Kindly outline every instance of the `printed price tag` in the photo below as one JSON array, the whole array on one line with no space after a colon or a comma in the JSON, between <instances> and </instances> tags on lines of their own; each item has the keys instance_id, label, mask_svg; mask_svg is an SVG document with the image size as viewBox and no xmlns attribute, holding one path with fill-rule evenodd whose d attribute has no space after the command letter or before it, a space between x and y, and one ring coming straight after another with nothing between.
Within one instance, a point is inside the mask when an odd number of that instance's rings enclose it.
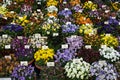
<instances>
[{"instance_id":1,"label":"printed price tag","mask_svg":"<svg viewBox=\"0 0 120 80\"><path fill-rule=\"evenodd\" d=\"M64 1L63 4L66 4L68 2Z\"/></svg>"},{"instance_id":2,"label":"printed price tag","mask_svg":"<svg viewBox=\"0 0 120 80\"><path fill-rule=\"evenodd\" d=\"M47 62L47 66L50 67L51 67L55 66L55 63L53 62Z\"/></svg>"},{"instance_id":3,"label":"printed price tag","mask_svg":"<svg viewBox=\"0 0 120 80\"><path fill-rule=\"evenodd\" d=\"M63 44L62 47L64 49L68 48L68 44Z\"/></svg>"},{"instance_id":4,"label":"printed price tag","mask_svg":"<svg viewBox=\"0 0 120 80\"><path fill-rule=\"evenodd\" d=\"M110 36L112 34L106 34L106 36Z\"/></svg>"},{"instance_id":5,"label":"printed price tag","mask_svg":"<svg viewBox=\"0 0 120 80\"><path fill-rule=\"evenodd\" d=\"M37 2L37 4L41 4L41 2Z\"/></svg>"},{"instance_id":6,"label":"printed price tag","mask_svg":"<svg viewBox=\"0 0 120 80\"><path fill-rule=\"evenodd\" d=\"M13 80L10 78L0 78L0 80Z\"/></svg>"},{"instance_id":7,"label":"printed price tag","mask_svg":"<svg viewBox=\"0 0 120 80\"><path fill-rule=\"evenodd\" d=\"M28 61L21 61L20 64L26 66L28 66Z\"/></svg>"},{"instance_id":8,"label":"printed price tag","mask_svg":"<svg viewBox=\"0 0 120 80\"><path fill-rule=\"evenodd\" d=\"M11 59L11 56L5 56L6 60L7 58Z\"/></svg>"},{"instance_id":9,"label":"printed price tag","mask_svg":"<svg viewBox=\"0 0 120 80\"><path fill-rule=\"evenodd\" d=\"M120 26L120 21L119 24Z\"/></svg>"},{"instance_id":10,"label":"printed price tag","mask_svg":"<svg viewBox=\"0 0 120 80\"><path fill-rule=\"evenodd\" d=\"M87 49L91 49L91 45L86 45L85 48Z\"/></svg>"},{"instance_id":11,"label":"printed price tag","mask_svg":"<svg viewBox=\"0 0 120 80\"><path fill-rule=\"evenodd\" d=\"M23 39L23 37L21 36L17 36L18 39Z\"/></svg>"},{"instance_id":12,"label":"printed price tag","mask_svg":"<svg viewBox=\"0 0 120 80\"><path fill-rule=\"evenodd\" d=\"M7 34L3 34L2 37L3 38L7 38L9 36Z\"/></svg>"},{"instance_id":13,"label":"printed price tag","mask_svg":"<svg viewBox=\"0 0 120 80\"><path fill-rule=\"evenodd\" d=\"M70 10L68 8L64 8L64 10Z\"/></svg>"},{"instance_id":14,"label":"printed price tag","mask_svg":"<svg viewBox=\"0 0 120 80\"><path fill-rule=\"evenodd\" d=\"M25 45L24 47L25 49L29 49L30 47L30 45Z\"/></svg>"},{"instance_id":15,"label":"printed price tag","mask_svg":"<svg viewBox=\"0 0 120 80\"><path fill-rule=\"evenodd\" d=\"M100 59L99 64L105 64L107 62L105 60L101 60Z\"/></svg>"},{"instance_id":16,"label":"printed price tag","mask_svg":"<svg viewBox=\"0 0 120 80\"><path fill-rule=\"evenodd\" d=\"M84 11L82 10L77 11L81 13Z\"/></svg>"},{"instance_id":17,"label":"printed price tag","mask_svg":"<svg viewBox=\"0 0 120 80\"><path fill-rule=\"evenodd\" d=\"M77 35L71 35L71 38L77 38Z\"/></svg>"},{"instance_id":18,"label":"printed price tag","mask_svg":"<svg viewBox=\"0 0 120 80\"><path fill-rule=\"evenodd\" d=\"M71 24L71 22L66 22L66 24Z\"/></svg>"},{"instance_id":19,"label":"printed price tag","mask_svg":"<svg viewBox=\"0 0 120 80\"><path fill-rule=\"evenodd\" d=\"M53 33L53 36L58 36L60 34L58 33Z\"/></svg>"},{"instance_id":20,"label":"printed price tag","mask_svg":"<svg viewBox=\"0 0 120 80\"><path fill-rule=\"evenodd\" d=\"M86 26L89 26L91 24L87 23L86 22Z\"/></svg>"},{"instance_id":21,"label":"printed price tag","mask_svg":"<svg viewBox=\"0 0 120 80\"><path fill-rule=\"evenodd\" d=\"M73 63L80 63L80 59L73 59Z\"/></svg>"},{"instance_id":22,"label":"printed price tag","mask_svg":"<svg viewBox=\"0 0 120 80\"><path fill-rule=\"evenodd\" d=\"M5 45L5 49L10 49L12 47L9 45Z\"/></svg>"},{"instance_id":23,"label":"printed price tag","mask_svg":"<svg viewBox=\"0 0 120 80\"><path fill-rule=\"evenodd\" d=\"M14 13L14 11L10 11L10 13Z\"/></svg>"},{"instance_id":24,"label":"printed price tag","mask_svg":"<svg viewBox=\"0 0 120 80\"><path fill-rule=\"evenodd\" d=\"M42 49L48 49L48 46L44 45L43 47L42 45Z\"/></svg>"},{"instance_id":25,"label":"printed price tag","mask_svg":"<svg viewBox=\"0 0 120 80\"><path fill-rule=\"evenodd\" d=\"M109 22L107 21L105 21L104 24L109 24Z\"/></svg>"},{"instance_id":26,"label":"printed price tag","mask_svg":"<svg viewBox=\"0 0 120 80\"><path fill-rule=\"evenodd\" d=\"M106 13L110 12L110 10L105 10L105 14Z\"/></svg>"},{"instance_id":27,"label":"printed price tag","mask_svg":"<svg viewBox=\"0 0 120 80\"><path fill-rule=\"evenodd\" d=\"M105 48L107 46L105 45L101 45L101 48Z\"/></svg>"},{"instance_id":28,"label":"printed price tag","mask_svg":"<svg viewBox=\"0 0 120 80\"><path fill-rule=\"evenodd\" d=\"M36 10L39 12L42 10L38 9Z\"/></svg>"},{"instance_id":29,"label":"printed price tag","mask_svg":"<svg viewBox=\"0 0 120 80\"><path fill-rule=\"evenodd\" d=\"M40 38L42 36L39 34L35 34L35 38Z\"/></svg>"},{"instance_id":30,"label":"printed price tag","mask_svg":"<svg viewBox=\"0 0 120 80\"><path fill-rule=\"evenodd\" d=\"M116 17L111 17L112 19L116 19Z\"/></svg>"}]
</instances>

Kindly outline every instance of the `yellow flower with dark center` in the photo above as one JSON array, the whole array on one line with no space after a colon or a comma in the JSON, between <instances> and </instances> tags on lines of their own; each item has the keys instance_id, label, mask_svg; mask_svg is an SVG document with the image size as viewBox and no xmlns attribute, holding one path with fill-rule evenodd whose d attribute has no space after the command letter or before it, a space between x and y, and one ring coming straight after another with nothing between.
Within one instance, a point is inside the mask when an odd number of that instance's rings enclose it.
<instances>
[{"instance_id":1,"label":"yellow flower with dark center","mask_svg":"<svg viewBox=\"0 0 120 80\"><path fill-rule=\"evenodd\" d=\"M37 51L34 55L35 62L36 61L38 61L43 60L45 65L49 60L53 59L54 54L54 50L52 49L48 49L50 48L46 49L41 49Z\"/></svg>"}]
</instances>

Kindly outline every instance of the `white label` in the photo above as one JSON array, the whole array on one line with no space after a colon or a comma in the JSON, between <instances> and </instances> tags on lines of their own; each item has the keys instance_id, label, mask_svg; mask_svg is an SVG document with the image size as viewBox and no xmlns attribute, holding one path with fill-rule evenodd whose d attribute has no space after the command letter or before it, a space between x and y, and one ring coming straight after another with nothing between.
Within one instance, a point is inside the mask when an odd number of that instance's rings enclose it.
<instances>
[{"instance_id":1,"label":"white label","mask_svg":"<svg viewBox=\"0 0 120 80\"><path fill-rule=\"evenodd\" d=\"M66 22L67 25L72 23L70 22Z\"/></svg>"},{"instance_id":2,"label":"white label","mask_svg":"<svg viewBox=\"0 0 120 80\"><path fill-rule=\"evenodd\" d=\"M77 11L81 13L84 11L82 10Z\"/></svg>"},{"instance_id":3,"label":"white label","mask_svg":"<svg viewBox=\"0 0 120 80\"><path fill-rule=\"evenodd\" d=\"M86 26L89 26L91 24L86 23Z\"/></svg>"},{"instance_id":4,"label":"white label","mask_svg":"<svg viewBox=\"0 0 120 80\"><path fill-rule=\"evenodd\" d=\"M112 19L116 19L116 17L111 17Z\"/></svg>"},{"instance_id":5,"label":"white label","mask_svg":"<svg viewBox=\"0 0 120 80\"><path fill-rule=\"evenodd\" d=\"M26 66L28 66L28 61L21 61L20 64Z\"/></svg>"},{"instance_id":6,"label":"white label","mask_svg":"<svg viewBox=\"0 0 120 80\"><path fill-rule=\"evenodd\" d=\"M105 21L104 24L109 24L109 22L107 21Z\"/></svg>"},{"instance_id":7,"label":"white label","mask_svg":"<svg viewBox=\"0 0 120 80\"><path fill-rule=\"evenodd\" d=\"M112 34L106 34L106 36L110 36Z\"/></svg>"},{"instance_id":8,"label":"white label","mask_svg":"<svg viewBox=\"0 0 120 80\"><path fill-rule=\"evenodd\" d=\"M11 56L5 56L6 60L7 58L11 59Z\"/></svg>"},{"instance_id":9,"label":"white label","mask_svg":"<svg viewBox=\"0 0 120 80\"><path fill-rule=\"evenodd\" d=\"M13 80L10 78L0 78L0 80Z\"/></svg>"},{"instance_id":10,"label":"white label","mask_svg":"<svg viewBox=\"0 0 120 80\"><path fill-rule=\"evenodd\" d=\"M7 34L3 34L2 37L3 38L7 38L9 36Z\"/></svg>"},{"instance_id":11,"label":"white label","mask_svg":"<svg viewBox=\"0 0 120 80\"><path fill-rule=\"evenodd\" d=\"M105 64L107 62L105 60L101 60L100 62L99 60L99 64Z\"/></svg>"},{"instance_id":12,"label":"white label","mask_svg":"<svg viewBox=\"0 0 120 80\"><path fill-rule=\"evenodd\" d=\"M87 49L91 49L91 45L86 45L85 48Z\"/></svg>"},{"instance_id":13,"label":"white label","mask_svg":"<svg viewBox=\"0 0 120 80\"><path fill-rule=\"evenodd\" d=\"M42 36L39 34L35 34L35 38L40 38Z\"/></svg>"},{"instance_id":14,"label":"white label","mask_svg":"<svg viewBox=\"0 0 120 80\"><path fill-rule=\"evenodd\" d=\"M58 36L60 34L58 33L53 33L53 36Z\"/></svg>"},{"instance_id":15,"label":"white label","mask_svg":"<svg viewBox=\"0 0 120 80\"><path fill-rule=\"evenodd\" d=\"M10 13L14 13L14 11L10 11Z\"/></svg>"},{"instance_id":16,"label":"white label","mask_svg":"<svg viewBox=\"0 0 120 80\"><path fill-rule=\"evenodd\" d=\"M30 47L30 45L25 45L24 47L25 49L29 49Z\"/></svg>"},{"instance_id":17,"label":"white label","mask_svg":"<svg viewBox=\"0 0 120 80\"><path fill-rule=\"evenodd\" d=\"M70 10L67 8L63 9L66 10Z\"/></svg>"},{"instance_id":18,"label":"white label","mask_svg":"<svg viewBox=\"0 0 120 80\"><path fill-rule=\"evenodd\" d=\"M48 49L48 46L44 45L43 47L42 45L42 49Z\"/></svg>"},{"instance_id":19,"label":"white label","mask_svg":"<svg viewBox=\"0 0 120 80\"><path fill-rule=\"evenodd\" d=\"M41 4L41 2L38 2L38 4Z\"/></svg>"},{"instance_id":20,"label":"white label","mask_svg":"<svg viewBox=\"0 0 120 80\"><path fill-rule=\"evenodd\" d=\"M78 36L76 35L71 35L71 38L76 38Z\"/></svg>"},{"instance_id":21,"label":"white label","mask_svg":"<svg viewBox=\"0 0 120 80\"><path fill-rule=\"evenodd\" d=\"M12 47L9 45L5 45L5 49L10 49Z\"/></svg>"},{"instance_id":22,"label":"white label","mask_svg":"<svg viewBox=\"0 0 120 80\"><path fill-rule=\"evenodd\" d=\"M80 59L73 59L73 63L80 63Z\"/></svg>"},{"instance_id":23,"label":"white label","mask_svg":"<svg viewBox=\"0 0 120 80\"><path fill-rule=\"evenodd\" d=\"M105 10L105 14L106 13L110 12L110 10Z\"/></svg>"},{"instance_id":24,"label":"white label","mask_svg":"<svg viewBox=\"0 0 120 80\"><path fill-rule=\"evenodd\" d=\"M23 37L21 36L17 36L18 39L23 39Z\"/></svg>"},{"instance_id":25,"label":"white label","mask_svg":"<svg viewBox=\"0 0 120 80\"><path fill-rule=\"evenodd\" d=\"M105 45L101 45L101 48L105 48L107 46Z\"/></svg>"},{"instance_id":26,"label":"white label","mask_svg":"<svg viewBox=\"0 0 120 80\"><path fill-rule=\"evenodd\" d=\"M50 67L51 67L55 66L55 63L53 62L47 62L47 66Z\"/></svg>"},{"instance_id":27,"label":"white label","mask_svg":"<svg viewBox=\"0 0 120 80\"><path fill-rule=\"evenodd\" d=\"M63 44L62 47L64 49L68 48L68 44Z\"/></svg>"},{"instance_id":28,"label":"white label","mask_svg":"<svg viewBox=\"0 0 120 80\"><path fill-rule=\"evenodd\" d=\"M68 2L64 1L63 4L66 4Z\"/></svg>"},{"instance_id":29,"label":"white label","mask_svg":"<svg viewBox=\"0 0 120 80\"><path fill-rule=\"evenodd\" d=\"M36 10L39 12L42 10L38 9Z\"/></svg>"}]
</instances>

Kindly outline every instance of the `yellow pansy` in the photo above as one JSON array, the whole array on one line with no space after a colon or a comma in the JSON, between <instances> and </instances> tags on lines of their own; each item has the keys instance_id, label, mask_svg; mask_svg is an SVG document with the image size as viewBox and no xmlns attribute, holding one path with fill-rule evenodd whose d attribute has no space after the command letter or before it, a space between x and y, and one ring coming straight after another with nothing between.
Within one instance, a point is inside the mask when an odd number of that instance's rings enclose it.
<instances>
[{"instance_id":1,"label":"yellow pansy","mask_svg":"<svg viewBox=\"0 0 120 80\"><path fill-rule=\"evenodd\" d=\"M16 1L18 3L25 1L23 0L13 0Z\"/></svg>"},{"instance_id":2,"label":"yellow pansy","mask_svg":"<svg viewBox=\"0 0 120 80\"><path fill-rule=\"evenodd\" d=\"M106 45L110 47L117 47L119 45L118 38L115 37L111 34L103 34L102 33L101 38L102 45Z\"/></svg>"},{"instance_id":3,"label":"yellow pansy","mask_svg":"<svg viewBox=\"0 0 120 80\"><path fill-rule=\"evenodd\" d=\"M96 10L97 8L97 4L95 4L91 1L87 1L89 2L85 2L83 6L83 8L92 10Z\"/></svg>"},{"instance_id":4,"label":"yellow pansy","mask_svg":"<svg viewBox=\"0 0 120 80\"><path fill-rule=\"evenodd\" d=\"M48 0L47 2L47 6L57 6L58 2L59 1L53 0Z\"/></svg>"},{"instance_id":5,"label":"yellow pansy","mask_svg":"<svg viewBox=\"0 0 120 80\"><path fill-rule=\"evenodd\" d=\"M51 58L52 60L54 55L54 51L55 50L51 49L47 48L49 49L41 49L37 51L34 55L35 62L36 61L44 60L44 63L48 62Z\"/></svg>"},{"instance_id":6,"label":"yellow pansy","mask_svg":"<svg viewBox=\"0 0 120 80\"><path fill-rule=\"evenodd\" d=\"M0 14L5 15L8 11L5 7L1 6L0 7Z\"/></svg>"},{"instance_id":7,"label":"yellow pansy","mask_svg":"<svg viewBox=\"0 0 120 80\"><path fill-rule=\"evenodd\" d=\"M81 25L79 29L79 33L84 34L88 34L92 33L94 29L93 30L93 25L91 24L85 24L87 25L84 24L82 25Z\"/></svg>"},{"instance_id":8,"label":"yellow pansy","mask_svg":"<svg viewBox=\"0 0 120 80\"><path fill-rule=\"evenodd\" d=\"M21 26L26 26L24 25L30 21L28 19L27 21L27 16L26 15L22 17L18 17L19 21L18 19L18 24L19 22Z\"/></svg>"},{"instance_id":9,"label":"yellow pansy","mask_svg":"<svg viewBox=\"0 0 120 80\"><path fill-rule=\"evenodd\" d=\"M111 3L112 7L116 10L119 10L120 8L120 3L114 2L116 3Z\"/></svg>"}]
</instances>

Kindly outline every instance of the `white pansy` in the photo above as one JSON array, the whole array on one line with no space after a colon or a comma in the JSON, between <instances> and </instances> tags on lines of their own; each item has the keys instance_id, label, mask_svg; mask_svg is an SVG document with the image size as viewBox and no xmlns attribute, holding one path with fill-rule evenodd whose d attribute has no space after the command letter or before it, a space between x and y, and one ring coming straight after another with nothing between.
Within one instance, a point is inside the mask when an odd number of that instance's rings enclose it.
<instances>
[{"instance_id":1,"label":"white pansy","mask_svg":"<svg viewBox=\"0 0 120 80\"><path fill-rule=\"evenodd\" d=\"M100 55L109 60L112 62L119 60L120 56L119 52L117 51L112 47L110 47L104 46L104 48L102 47L103 48L99 49L100 53Z\"/></svg>"},{"instance_id":2,"label":"white pansy","mask_svg":"<svg viewBox=\"0 0 120 80\"><path fill-rule=\"evenodd\" d=\"M53 11L57 12L58 10L59 9L54 6L49 6L48 8L47 6L47 11L50 12L55 12Z\"/></svg>"},{"instance_id":3,"label":"white pansy","mask_svg":"<svg viewBox=\"0 0 120 80\"><path fill-rule=\"evenodd\" d=\"M70 62L68 62L65 66L65 72L66 72L68 77L73 79L74 78L81 79L85 79L89 78L86 76L90 76L89 75L90 64L82 60L84 59L80 58L80 62L78 63L74 63L74 61ZM82 76L82 77L81 78L81 76Z\"/></svg>"}]
</instances>

